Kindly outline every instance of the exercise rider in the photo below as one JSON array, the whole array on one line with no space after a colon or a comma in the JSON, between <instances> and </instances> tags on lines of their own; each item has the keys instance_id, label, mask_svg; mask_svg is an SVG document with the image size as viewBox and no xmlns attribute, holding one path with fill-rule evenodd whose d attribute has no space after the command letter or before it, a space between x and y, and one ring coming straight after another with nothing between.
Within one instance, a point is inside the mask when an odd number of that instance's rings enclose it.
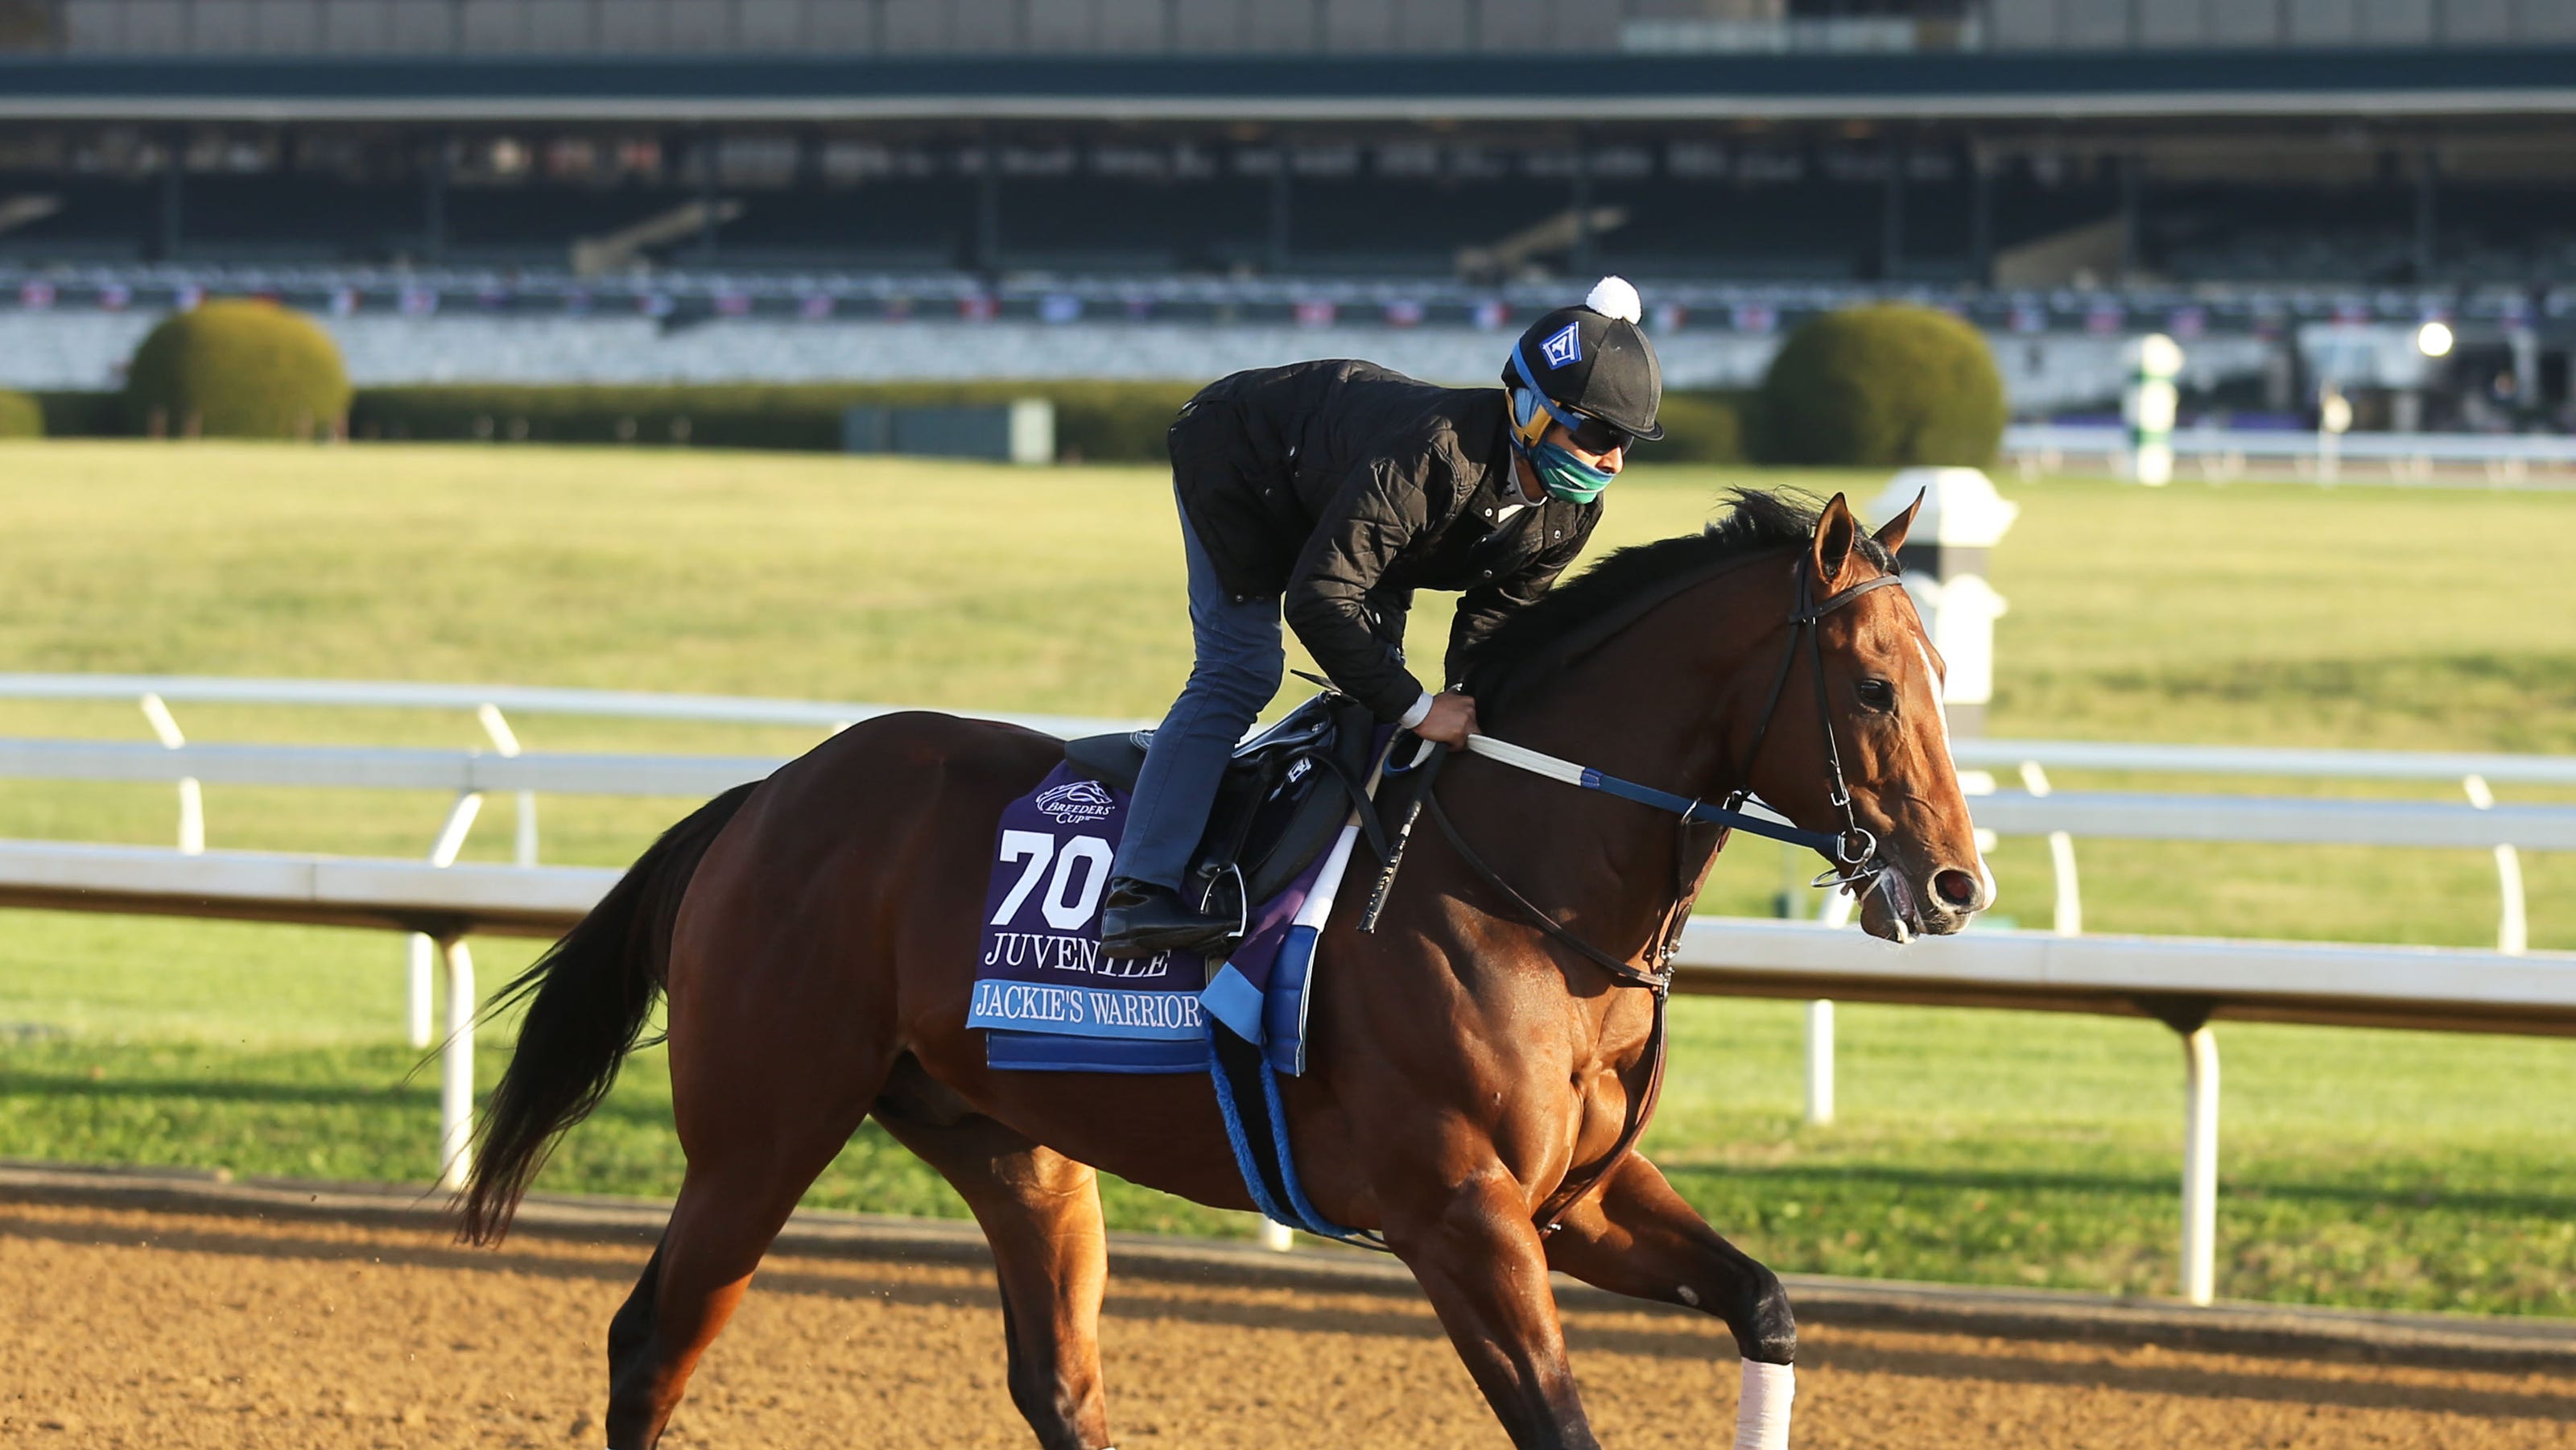
<instances>
[{"instance_id":1,"label":"exercise rider","mask_svg":"<svg viewBox=\"0 0 2576 1450\"><path fill-rule=\"evenodd\" d=\"M1457 750L1477 727L1473 701L1454 687L1433 695L1406 669L1401 642L1413 590L1462 590L1446 663L1454 681L1465 649L1513 611L1539 598L1580 551L1599 518L1601 492L1623 466L1632 441L1659 439L1660 372L1632 285L1606 277L1580 306L1552 311L1521 335L1502 372L1503 390L1437 388L1363 361L1323 361L1238 373L1210 385L1187 404L1169 432L1196 659L1186 686L1153 738L1132 801L1102 916L1104 953L1128 957L1199 946L1235 927L1235 918L1206 916L1180 889L1232 748L1277 690L1283 671L1282 615L1337 687L1387 720Z\"/></svg>"}]
</instances>

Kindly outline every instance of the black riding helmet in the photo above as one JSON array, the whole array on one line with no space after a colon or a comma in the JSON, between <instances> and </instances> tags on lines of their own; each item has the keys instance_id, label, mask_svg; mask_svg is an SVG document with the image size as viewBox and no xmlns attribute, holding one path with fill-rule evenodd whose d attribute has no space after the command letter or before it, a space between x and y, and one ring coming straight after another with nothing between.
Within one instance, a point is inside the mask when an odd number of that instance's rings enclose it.
<instances>
[{"instance_id":1,"label":"black riding helmet","mask_svg":"<svg viewBox=\"0 0 2576 1450\"><path fill-rule=\"evenodd\" d=\"M1604 277L1581 305L1551 310L1522 334L1502 372L1506 387L1532 389L1560 407L1598 419L1644 442L1664 437L1657 419L1662 387L1658 356L1639 326L1643 307L1634 286L1619 277ZM1552 409L1530 420L1524 446L1535 443Z\"/></svg>"}]
</instances>

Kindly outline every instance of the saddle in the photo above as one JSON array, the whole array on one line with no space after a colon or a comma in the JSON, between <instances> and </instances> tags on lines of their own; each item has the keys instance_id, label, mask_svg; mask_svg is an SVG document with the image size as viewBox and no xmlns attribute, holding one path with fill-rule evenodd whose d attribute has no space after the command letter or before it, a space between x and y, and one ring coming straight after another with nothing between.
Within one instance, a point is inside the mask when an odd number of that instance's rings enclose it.
<instances>
[{"instance_id":1,"label":"saddle","mask_svg":"<svg viewBox=\"0 0 2576 1450\"><path fill-rule=\"evenodd\" d=\"M1285 718L1237 747L1219 788L1184 891L1214 913L1238 912L1273 898L1329 847L1357 808L1364 836L1384 860L1386 839L1366 786L1384 735L1369 709L1348 697L1329 690L1302 703ZM1079 738L1066 743L1065 760L1076 773L1132 794L1153 733L1138 731Z\"/></svg>"}]
</instances>

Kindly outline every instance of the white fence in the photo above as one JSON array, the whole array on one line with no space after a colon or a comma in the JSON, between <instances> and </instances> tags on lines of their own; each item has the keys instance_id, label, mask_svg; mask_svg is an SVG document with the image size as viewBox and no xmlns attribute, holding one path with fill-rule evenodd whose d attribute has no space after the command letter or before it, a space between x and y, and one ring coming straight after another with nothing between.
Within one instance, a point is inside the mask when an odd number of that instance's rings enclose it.
<instances>
[{"instance_id":1,"label":"white fence","mask_svg":"<svg viewBox=\"0 0 2576 1450\"><path fill-rule=\"evenodd\" d=\"M2185 1128L2182 1287L2193 1303L2213 1297L2218 1098L2214 1018L2576 1036L2576 954L2525 952L2517 850L2576 850L2576 806L2495 806L2488 783L2576 786L2576 758L2278 750L2069 742L1961 741L1955 753L1968 770L2017 769L2032 791L1980 795L1977 812L1984 830L2051 837L2058 889L2055 931L1983 931L1899 948L1823 924L1706 918L1693 921L1679 962L1684 992L2141 1014L2164 1020L2184 1036L2189 1105ZM464 938L477 932L551 936L578 918L617 875L616 871L535 865L535 793L704 797L775 768L771 758L523 752L502 710L836 728L891 707L598 692L117 676L0 676L0 698L134 699L163 743L0 739L0 778L177 782L181 796L180 850L0 841L0 905L387 927L436 944L414 958L414 1027L426 1041L428 958L435 955L449 978L442 1077L441 1163L448 1182L462 1176L471 1104L473 980ZM2491 850L2505 891L2497 950L2082 935L2072 839L2081 836ZM205 851L200 781L217 783L448 790L458 801L427 863ZM477 715L494 751L186 744L169 702L439 708ZM2469 783L2462 803L2048 791L2047 768ZM519 865L453 865L485 792L520 794ZM1830 1005L1820 1001L1823 1031L1810 1031L1810 1092L1830 1095ZM1063 735L1130 727L1144 722L999 715Z\"/></svg>"},{"instance_id":2,"label":"white fence","mask_svg":"<svg viewBox=\"0 0 2576 1450\"><path fill-rule=\"evenodd\" d=\"M2549 434L2408 433L2383 432L2331 434L2309 430L2183 428L2169 435L2177 479L2196 474L2214 482L2249 477L2259 470L2327 482L2388 482L2422 484L2466 480L2483 486L2576 487L2576 436ZM2093 461L2105 472L2120 473L2130 449L2126 432L2119 427L2024 424L2006 428L2001 451L2018 461L2026 474L2055 473L2077 460Z\"/></svg>"}]
</instances>

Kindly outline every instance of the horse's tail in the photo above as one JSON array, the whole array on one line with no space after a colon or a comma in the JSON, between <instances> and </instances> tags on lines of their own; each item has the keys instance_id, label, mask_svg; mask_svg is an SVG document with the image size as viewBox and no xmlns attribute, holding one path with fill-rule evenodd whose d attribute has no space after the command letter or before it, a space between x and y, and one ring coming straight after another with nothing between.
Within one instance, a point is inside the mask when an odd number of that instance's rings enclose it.
<instances>
[{"instance_id":1,"label":"horse's tail","mask_svg":"<svg viewBox=\"0 0 2576 1450\"><path fill-rule=\"evenodd\" d=\"M475 1244L496 1242L506 1233L521 1197L559 1135L587 1116L609 1092L623 1059L634 1047L665 980L671 927L687 885L711 843L755 788L747 783L722 794L667 830L587 915L496 997L486 1013L497 1013L525 998L528 1006L514 1052L484 1113L480 1149L461 1200L461 1237Z\"/></svg>"}]
</instances>

